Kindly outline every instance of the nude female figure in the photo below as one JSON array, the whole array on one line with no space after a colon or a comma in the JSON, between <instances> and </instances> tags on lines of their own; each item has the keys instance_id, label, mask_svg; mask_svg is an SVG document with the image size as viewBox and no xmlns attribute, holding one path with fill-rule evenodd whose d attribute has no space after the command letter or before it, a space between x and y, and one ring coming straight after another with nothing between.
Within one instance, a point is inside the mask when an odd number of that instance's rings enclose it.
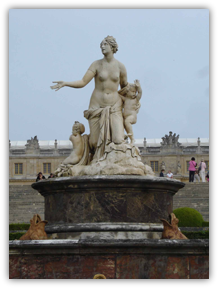
<instances>
[{"instance_id":1,"label":"nude female figure","mask_svg":"<svg viewBox=\"0 0 218 288\"><path fill-rule=\"evenodd\" d=\"M104 56L103 58L92 63L85 74L82 80L70 82L58 81L52 82L57 84L50 87L58 91L61 87L84 88L94 77L95 81L95 87L90 100L89 109L84 112L84 117L88 119L90 130L89 143L91 151L94 154L97 148L101 146L102 142L107 143L111 141L117 144L124 142L124 130L122 110L123 104L122 100L118 93L118 88L120 84L121 89L127 85L127 74L125 66L120 62L114 58L114 54L119 49L115 39L111 36L107 36L100 44L101 49ZM102 156L103 149L99 155ZM109 118L109 122L105 120Z\"/></svg>"}]
</instances>

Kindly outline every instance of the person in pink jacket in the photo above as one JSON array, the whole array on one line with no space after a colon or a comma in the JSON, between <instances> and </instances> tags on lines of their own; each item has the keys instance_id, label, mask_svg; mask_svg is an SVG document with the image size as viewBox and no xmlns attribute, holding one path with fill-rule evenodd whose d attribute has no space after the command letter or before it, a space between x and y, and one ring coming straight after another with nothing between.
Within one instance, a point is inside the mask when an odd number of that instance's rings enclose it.
<instances>
[{"instance_id":1,"label":"person in pink jacket","mask_svg":"<svg viewBox=\"0 0 218 288\"><path fill-rule=\"evenodd\" d=\"M193 182L194 181L194 177L196 169L197 163L196 164L195 159L196 158L192 157L190 162L189 163L189 169L188 167L189 173L189 182Z\"/></svg>"},{"instance_id":2,"label":"person in pink jacket","mask_svg":"<svg viewBox=\"0 0 218 288\"><path fill-rule=\"evenodd\" d=\"M202 180L202 182L207 182L205 181L205 177L206 163L205 164L204 159L201 159L201 161L199 165L200 171L200 173L199 173Z\"/></svg>"}]
</instances>

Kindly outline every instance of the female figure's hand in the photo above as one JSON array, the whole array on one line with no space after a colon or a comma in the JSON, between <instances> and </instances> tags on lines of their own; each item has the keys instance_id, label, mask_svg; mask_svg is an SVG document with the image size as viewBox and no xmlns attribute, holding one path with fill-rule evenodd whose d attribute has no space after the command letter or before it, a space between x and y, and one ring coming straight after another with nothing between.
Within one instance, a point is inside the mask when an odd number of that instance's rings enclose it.
<instances>
[{"instance_id":1,"label":"female figure's hand","mask_svg":"<svg viewBox=\"0 0 218 288\"><path fill-rule=\"evenodd\" d=\"M56 85L50 86L51 89L55 89L55 91L59 91L58 90L65 86L64 83L64 81L53 81L53 83L58 83Z\"/></svg>"}]
</instances>

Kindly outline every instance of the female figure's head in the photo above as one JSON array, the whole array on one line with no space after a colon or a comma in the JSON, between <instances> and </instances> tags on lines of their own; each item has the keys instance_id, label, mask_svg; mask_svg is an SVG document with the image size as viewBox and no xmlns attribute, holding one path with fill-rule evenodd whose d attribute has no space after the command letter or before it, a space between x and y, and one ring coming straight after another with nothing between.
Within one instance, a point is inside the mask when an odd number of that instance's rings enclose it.
<instances>
[{"instance_id":1,"label":"female figure's head","mask_svg":"<svg viewBox=\"0 0 218 288\"><path fill-rule=\"evenodd\" d=\"M115 38L112 36L106 36L108 37L104 38L100 45L103 54L107 53L108 47L106 46L109 46L112 52L115 53L118 51L118 45Z\"/></svg>"},{"instance_id":2,"label":"female figure's head","mask_svg":"<svg viewBox=\"0 0 218 288\"><path fill-rule=\"evenodd\" d=\"M195 161L195 157L192 157L191 160L194 161Z\"/></svg>"}]
</instances>

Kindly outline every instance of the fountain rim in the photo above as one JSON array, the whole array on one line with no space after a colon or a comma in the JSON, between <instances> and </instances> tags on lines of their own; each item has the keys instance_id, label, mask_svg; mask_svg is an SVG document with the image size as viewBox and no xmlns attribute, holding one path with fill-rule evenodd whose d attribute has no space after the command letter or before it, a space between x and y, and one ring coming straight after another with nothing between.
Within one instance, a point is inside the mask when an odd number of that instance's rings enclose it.
<instances>
[{"instance_id":1,"label":"fountain rim","mask_svg":"<svg viewBox=\"0 0 218 288\"><path fill-rule=\"evenodd\" d=\"M177 191L185 186L185 183L175 179L170 179L163 177L146 176L134 175L96 175L94 176L79 176L63 177L59 177L51 178L35 182L31 186L32 188L39 191L46 189L46 190L50 188L59 190L59 187L63 185L66 187L71 187L72 189L76 189L80 188L89 189L89 187L96 188L100 187L109 188L135 188L137 187L141 189L146 189L146 188L150 189L167 190L176 193Z\"/></svg>"}]
</instances>

